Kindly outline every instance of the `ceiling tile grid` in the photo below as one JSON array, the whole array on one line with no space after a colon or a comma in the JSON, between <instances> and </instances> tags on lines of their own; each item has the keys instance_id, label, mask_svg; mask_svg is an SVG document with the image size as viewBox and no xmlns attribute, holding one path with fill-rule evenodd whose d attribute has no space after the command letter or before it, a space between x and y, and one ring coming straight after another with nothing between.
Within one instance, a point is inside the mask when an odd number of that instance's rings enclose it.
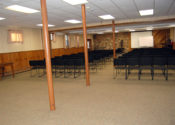
<instances>
[{"instance_id":1,"label":"ceiling tile grid","mask_svg":"<svg viewBox=\"0 0 175 125\"><path fill-rule=\"evenodd\" d=\"M155 2L154 4L155 0L134 0L135 3L138 9L138 10L142 10L153 9L154 7Z\"/></svg>"},{"instance_id":2,"label":"ceiling tile grid","mask_svg":"<svg viewBox=\"0 0 175 125\"><path fill-rule=\"evenodd\" d=\"M168 14L171 15L175 14L175 1L174 1L170 9L169 10Z\"/></svg>"},{"instance_id":3,"label":"ceiling tile grid","mask_svg":"<svg viewBox=\"0 0 175 125\"><path fill-rule=\"evenodd\" d=\"M155 14L153 15L158 16L167 15L169 10L170 8L171 10L171 6L174 2L174 0L155 0ZM175 11L174 12L175 14Z\"/></svg>"},{"instance_id":4,"label":"ceiling tile grid","mask_svg":"<svg viewBox=\"0 0 175 125\"><path fill-rule=\"evenodd\" d=\"M86 4L87 10L86 8L87 22L88 24L93 23L97 23L106 22L98 17L98 16L108 14L110 14L114 16L116 20L120 21L121 20L142 19L146 18L140 16L138 11L140 10L149 9L154 9L154 15L152 16L146 16L151 18L153 17L170 16L174 16L175 14L175 0L88 0L88 3ZM15 25L27 27L29 26L33 27L34 25L36 28L36 23L40 23L42 22L41 13L27 14L22 13L9 10L5 9L7 6L15 4L39 10L40 12L40 0L0 0L0 17L5 17L6 19L2 21L0 21L0 25ZM49 23L53 23L57 27L75 26L73 24L69 24L64 22L66 20L70 19L74 19L81 20L81 5L79 5L73 6L67 3L62 0L47 0L47 5L48 17Z\"/></svg>"}]
</instances>

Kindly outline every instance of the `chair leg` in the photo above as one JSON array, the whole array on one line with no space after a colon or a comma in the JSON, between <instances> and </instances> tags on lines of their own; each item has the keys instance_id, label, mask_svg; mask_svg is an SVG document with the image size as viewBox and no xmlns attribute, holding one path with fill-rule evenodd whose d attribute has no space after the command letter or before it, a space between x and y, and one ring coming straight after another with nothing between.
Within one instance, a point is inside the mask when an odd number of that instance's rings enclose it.
<instances>
[{"instance_id":1,"label":"chair leg","mask_svg":"<svg viewBox=\"0 0 175 125\"><path fill-rule=\"evenodd\" d=\"M57 75L57 67L55 65L55 79Z\"/></svg>"},{"instance_id":2,"label":"chair leg","mask_svg":"<svg viewBox=\"0 0 175 125\"><path fill-rule=\"evenodd\" d=\"M161 66L162 74L165 75L165 69L166 68L162 67Z\"/></svg>"},{"instance_id":3,"label":"chair leg","mask_svg":"<svg viewBox=\"0 0 175 125\"><path fill-rule=\"evenodd\" d=\"M139 69L138 78L140 81L141 73L141 69Z\"/></svg>"},{"instance_id":4,"label":"chair leg","mask_svg":"<svg viewBox=\"0 0 175 125\"><path fill-rule=\"evenodd\" d=\"M131 73L130 68L128 70L128 75Z\"/></svg>"},{"instance_id":5,"label":"chair leg","mask_svg":"<svg viewBox=\"0 0 175 125\"><path fill-rule=\"evenodd\" d=\"M74 74L74 78L76 78L76 75L75 77L76 69L74 64L74 70L73 68L74 72L73 70Z\"/></svg>"},{"instance_id":6,"label":"chair leg","mask_svg":"<svg viewBox=\"0 0 175 125\"><path fill-rule=\"evenodd\" d=\"M115 79L117 74L117 70L114 66L113 68L113 79Z\"/></svg>"},{"instance_id":7,"label":"chair leg","mask_svg":"<svg viewBox=\"0 0 175 125\"><path fill-rule=\"evenodd\" d=\"M64 66L64 78L66 78L66 66Z\"/></svg>"},{"instance_id":8,"label":"chair leg","mask_svg":"<svg viewBox=\"0 0 175 125\"><path fill-rule=\"evenodd\" d=\"M120 69L116 69L116 78L118 76L119 70Z\"/></svg>"},{"instance_id":9,"label":"chair leg","mask_svg":"<svg viewBox=\"0 0 175 125\"><path fill-rule=\"evenodd\" d=\"M128 70L129 69L125 68L125 80L129 79L128 78Z\"/></svg>"},{"instance_id":10,"label":"chair leg","mask_svg":"<svg viewBox=\"0 0 175 125\"><path fill-rule=\"evenodd\" d=\"M166 80L168 80L168 67L166 70Z\"/></svg>"},{"instance_id":11,"label":"chair leg","mask_svg":"<svg viewBox=\"0 0 175 125\"><path fill-rule=\"evenodd\" d=\"M154 78L154 69L151 69L151 71L152 81Z\"/></svg>"}]
</instances>

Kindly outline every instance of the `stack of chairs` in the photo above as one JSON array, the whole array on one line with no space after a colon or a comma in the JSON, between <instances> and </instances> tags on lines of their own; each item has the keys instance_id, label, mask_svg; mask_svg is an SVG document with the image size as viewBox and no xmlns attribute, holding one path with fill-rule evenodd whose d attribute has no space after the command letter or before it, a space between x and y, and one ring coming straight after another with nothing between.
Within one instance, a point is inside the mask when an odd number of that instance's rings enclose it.
<instances>
[{"instance_id":1,"label":"stack of chairs","mask_svg":"<svg viewBox=\"0 0 175 125\"><path fill-rule=\"evenodd\" d=\"M146 69L150 70L150 72L152 80L154 79L155 71L157 70L161 70L163 75L167 81L168 79L168 70L174 70L175 68L175 51L170 49L164 48L144 48L140 49L136 49L128 53L124 54L118 58L116 59L114 59L114 68L116 69L116 73L115 77L117 76L118 72L118 70L123 69L125 70L125 79L128 79L128 77L131 73L131 70L136 69L134 70L138 70L138 78L140 81L141 77L142 71Z\"/></svg>"},{"instance_id":2,"label":"stack of chairs","mask_svg":"<svg viewBox=\"0 0 175 125\"><path fill-rule=\"evenodd\" d=\"M76 78L82 74L85 74L85 68L84 53L78 53L76 54L68 55L58 56L56 57L51 59L52 65L52 70L55 76L55 77L59 77L64 76L64 78L66 78L70 76L73 76L73 78ZM91 51L87 54L89 55L88 58L90 69L90 70L97 71L97 69L103 67L104 64L112 57L113 51L111 50L94 50L96 51ZM31 70L35 69L38 73L40 69L45 69L45 60L30 60L29 63L31 67ZM42 64L37 62L43 62Z\"/></svg>"}]
</instances>

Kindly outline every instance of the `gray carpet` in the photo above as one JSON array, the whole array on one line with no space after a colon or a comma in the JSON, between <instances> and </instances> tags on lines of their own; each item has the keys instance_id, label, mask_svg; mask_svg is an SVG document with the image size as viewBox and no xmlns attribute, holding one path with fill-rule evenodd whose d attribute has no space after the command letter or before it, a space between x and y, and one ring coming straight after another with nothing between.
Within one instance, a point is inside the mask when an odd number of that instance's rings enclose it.
<instances>
[{"instance_id":1,"label":"gray carpet","mask_svg":"<svg viewBox=\"0 0 175 125\"><path fill-rule=\"evenodd\" d=\"M50 112L49 108L49 104L47 84L45 76L40 78L36 77L31 78L29 72L18 74L15 78L7 77L3 78L0 82L0 125L175 125L175 78L172 74L169 81L165 81L163 76L157 74L153 82L148 74L142 76L142 80L137 80L137 74L132 73L128 80L124 80L124 74L122 73L115 79L113 79L113 75L112 64L108 64L96 73L91 73L91 87L85 87L85 80L83 76L76 79L70 78L66 79L62 78L54 78L54 85L56 104L56 111Z\"/></svg>"}]
</instances>

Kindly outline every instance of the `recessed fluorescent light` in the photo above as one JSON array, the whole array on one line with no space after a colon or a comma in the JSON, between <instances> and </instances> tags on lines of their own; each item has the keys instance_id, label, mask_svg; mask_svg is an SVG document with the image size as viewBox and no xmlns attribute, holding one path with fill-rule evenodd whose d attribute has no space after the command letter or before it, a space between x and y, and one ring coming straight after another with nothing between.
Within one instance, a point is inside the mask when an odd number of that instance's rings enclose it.
<instances>
[{"instance_id":1,"label":"recessed fluorescent light","mask_svg":"<svg viewBox=\"0 0 175 125\"><path fill-rule=\"evenodd\" d=\"M0 17L0 20L3 20L7 18Z\"/></svg>"},{"instance_id":2,"label":"recessed fluorescent light","mask_svg":"<svg viewBox=\"0 0 175 125\"><path fill-rule=\"evenodd\" d=\"M134 32L136 30L132 29L129 29L130 32Z\"/></svg>"},{"instance_id":3,"label":"recessed fluorescent light","mask_svg":"<svg viewBox=\"0 0 175 125\"><path fill-rule=\"evenodd\" d=\"M74 24L81 23L81 21L72 19L73 20L65 20L64 22L70 23Z\"/></svg>"},{"instance_id":4,"label":"recessed fluorescent light","mask_svg":"<svg viewBox=\"0 0 175 125\"><path fill-rule=\"evenodd\" d=\"M148 9L150 10L140 10L139 12L141 16L153 15L154 14L154 10L152 9Z\"/></svg>"},{"instance_id":5,"label":"recessed fluorescent light","mask_svg":"<svg viewBox=\"0 0 175 125\"><path fill-rule=\"evenodd\" d=\"M153 27L147 27L146 30L153 30Z\"/></svg>"},{"instance_id":6,"label":"recessed fluorescent light","mask_svg":"<svg viewBox=\"0 0 175 125\"><path fill-rule=\"evenodd\" d=\"M112 19L114 19L114 17L110 15L103 15L99 16L99 17L105 20Z\"/></svg>"},{"instance_id":7,"label":"recessed fluorescent light","mask_svg":"<svg viewBox=\"0 0 175 125\"><path fill-rule=\"evenodd\" d=\"M175 27L175 24L172 24L167 27Z\"/></svg>"},{"instance_id":8,"label":"recessed fluorescent light","mask_svg":"<svg viewBox=\"0 0 175 125\"><path fill-rule=\"evenodd\" d=\"M75 5L88 3L88 1L86 0L62 0L72 5Z\"/></svg>"},{"instance_id":9,"label":"recessed fluorescent light","mask_svg":"<svg viewBox=\"0 0 175 125\"><path fill-rule=\"evenodd\" d=\"M105 34L103 32L99 32L96 34Z\"/></svg>"},{"instance_id":10,"label":"recessed fluorescent light","mask_svg":"<svg viewBox=\"0 0 175 125\"><path fill-rule=\"evenodd\" d=\"M56 25L48 24L48 27L54 27ZM38 24L35 26L38 26L42 27L44 25L42 24Z\"/></svg>"},{"instance_id":11,"label":"recessed fluorescent light","mask_svg":"<svg viewBox=\"0 0 175 125\"><path fill-rule=\"evenodd\" d=\"M107 30L104 32L112 32L112 30Z\"/></svg>"},{"instance_id":12,"label":"recessed fluorescent light","mask_svg":"<svg viewBox=\"0 0 175 125\"><path fill-rule=\"evenodd\" d=\"M40 11L33 9L25 7L18 5L12 5L5 8L7 9L20 12L27 13L36 13Z\"/></svg>"}]
</instances>

